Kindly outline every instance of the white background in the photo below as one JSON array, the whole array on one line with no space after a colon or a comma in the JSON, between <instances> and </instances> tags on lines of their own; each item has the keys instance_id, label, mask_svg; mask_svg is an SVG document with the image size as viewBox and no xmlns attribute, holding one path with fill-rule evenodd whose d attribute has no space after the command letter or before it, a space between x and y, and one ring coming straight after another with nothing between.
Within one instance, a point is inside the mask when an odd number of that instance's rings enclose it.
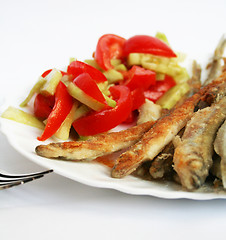
<instances>
[{"instance_id":1,"label":"white background","mask_svg":"<svg viewBox=\"0 0 226 240\"><path fill-rule=\"evenodd\" d=\"M0 102L10 101L10 96L14 94L23 97L22 93L27 92L43 71L52 67L61 68L67 65L70 57L75 57L81 60L91 57L98 39L102 34L109 33L117 34L126 38L138 34L146 34L153 35L158 31L165 32L174 50L185 52L192 58L196 59L203 64L208 60L202 57L212 53L219 39L226 30L226 0L204 1L193 0L187 1L161 1L122 1L117 0L111 1L92 0L74 1L70 0L58 1L45 0L33 1L0 0ZM0 192L0 239L123 239L206 239L219 238L224 239L226 223L226 200L197 201L187 200L168 200L145 196L132 196L112 190L93 188L73 181L53 173L41 179L25 185ZM24 158L11 147L4 136L0 133L0 169L16 172L25 172L42 170L42 168Z\"/></svg>"}]
</instances>

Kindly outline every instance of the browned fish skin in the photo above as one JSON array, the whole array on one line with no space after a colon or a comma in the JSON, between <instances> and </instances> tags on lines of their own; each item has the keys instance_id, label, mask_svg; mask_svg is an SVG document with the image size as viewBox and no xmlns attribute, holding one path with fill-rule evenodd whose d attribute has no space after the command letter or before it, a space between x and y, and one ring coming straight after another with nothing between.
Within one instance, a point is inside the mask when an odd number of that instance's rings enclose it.
<instances>
[{"instance_id":1,"label":"browned fish skin","mask_svg":"<svg viewBox=\"0 0 226 240\"><path fill-rule=\"evenodd\" d=\"M217 133L217 136L214 143L214 148L216 152L220 157L220 177L221 175L223 185L226 190L226 119L225 121L220 128ZM216 177L219 177L219 173L218 176Z\"/></svg>"},{"instance_id":2,"label":"browned fish skin","mask_svg":"<svg viewBox=\"0 0 226 240\"><path fill-rule=\"evenodd\" d=\"M213 145L217 130L224 120L226 116L226 96L219 101L220 102L214 104L210 107L205 108L196 112L192 118L188 123L185 129L184 135L178 145L175 149L173 161L174 163L174 168L178 175L180 179L182 185L189 190L195 189L199 187L204 183L206 178L209 174L209 171L212 165Z\"/></svg>"},{"instance_id":3,"label":"browned fish skin","mask_svg":"<svg viewBox=\"0 0 226 240\"><path fill-rule=\"evenodd\" d=\"M190 118L194 110L195 105L194 102L198 103L200 96L198 93L190 98L181 106L177 108L170 114L165 116L156 122L152 129L145 133L142 139L129 150L121 155L117 160L115 165L112 171L112 177L119 178L123 177L131 173L143 162L149 159L151 160L161 151L185 125Z\"/></svg>"},{"instance_id":4,"label":"browned fish skin","mask_svg":"<svg viewBox=\"0 0 226 240\"><path fill-rule=\"evenodd\" d=\"M151 164L149 171L150 175L155 179L164 178L165 175L170 174L173 170L172 164L173 160L174 147L172 142L170 142L163 150L159 155L155 157Z\"/></svg>"},{"instance_id":5,"label":"browned fish skin","mask_svg":"<svg viewBox=\"0 0 226 240\"><path fill-rule=\"evenodd\" d=\"M150 175L155 179L163 178L167 175L171 175L173 173L173 169L172 165L173 161L174 147L172 142L166 146L160 154L158 154L151 163L151 166L149 170ZM193 66L192 71L193 73L191 78L188 82L190 89L177 103L174 107L178 107L183 104L183 103L186 99L199 91L201 87L201 68L199 64L198 65L196 61L193 61ZM183 133L183 131L182 130L180 135L181 137Z\"/></svg>"},{"instance_id":6,"label":"browned fish skin","mask_svg":"<svg viewBox=\"0 0 226 240\"><path fill-rule=\"evenodd\" d=\"M115 132L100 134L93 138L87 141L75 141L59 143L51 143L47 145L40 145L36 147L36 153L41 156L49 158L59 158L67 160L83 160L81 159L91 160L97 157L105 155L110 153L115 152L128 147L136 143L142 137L145 132L149 130L154 123L154 121L150 121L144 123L125 130L119 132Z\"/></svg>"},{"instance_id":7,"label":"browned fish skin","mask_svg":"<svg viewBox=\"0 0 226 240\"><path fill-rule=\"evenodd\" d=\"M209 102L215 100L213 99L219 98L225 94L226 82L226 73L225 73L212 83L201 89L200 91L189 98L180 106L173 109L168 115L164 116L158 120L150 130L144 134L143 138L128 150L124 153L116 160L116 164L112 170L111 177L117 178L121 178L135 171L138 166L147 160L151 160L161 152L166 145L170 143L180 130L185 126L192 116L194 112L195 107L201 99L206 99L208 95Z\"/></svg>"},{"instance_id":8,"label":"browned fish skin","mask_svg":"<svg viewBox=\"0 0 226 240\"><path fill-rule=\"evenodd\" d=\"M226 46L226 36L224 35L223 35L220 40L216 48L214 53L213 60L209 65L210 67L210 71L208 76L204 83L204 85L206 85L213 81L213 79L214 79L219 76L222 72L222 68L221 61L224 51L224 50Z\"/></svg>"}]
</instances>

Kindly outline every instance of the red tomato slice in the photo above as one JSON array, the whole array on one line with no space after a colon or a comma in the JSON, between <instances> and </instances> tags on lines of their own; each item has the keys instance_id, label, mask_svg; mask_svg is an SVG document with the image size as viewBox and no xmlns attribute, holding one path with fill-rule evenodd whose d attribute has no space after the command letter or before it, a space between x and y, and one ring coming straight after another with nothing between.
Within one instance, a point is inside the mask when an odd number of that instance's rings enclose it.
<instances>
[{"instance_id":1,"label":"red tomato slice","mask_svg":"<svg viewBox=\"0 0 226 240\"><path fill-rule=\"evenodd\" d=\"M104 70L108 70L113 68L113 66L111 64L110 60L115 58L120 59L123 57L123 46L126 40L123 38L119 36L111 34L106 34L101 37L98 42L97 45L95 53L95 59L99 66Z\"/></svg>"},{"instance_id":2,"label":"red tomato slice","mask_svg":"<svg viewBox=\"0 0 226 240\"><path fill-rule=\"evenodd\" d=\"M71 62L67 69L67 73L73 75L74 78L83 73L88 73L91 77L92 78L98 83L102 82L107 81L107 80L103 73L98 70L95 68L85 63L78 61L74 61L72 62Z\"/></svg>"},{"instance_id":3,"label":"red tomato slice","mask_svg":"<svg viewBox=\"0 0 226 240\"><path fill-rule=\"evenodd\" d=\"M98 87L96 83L91 77L88 73L83 73L81 74L73 80L73 83L78 87L85 93L99 102L106 104L105 103L105 99L103 95Z\"/></svg>"},{"instance_id":4,"label":"red tomato slice","mask_svg":"<svg viewBox=\"0 0 226 240\"><path fill-rule=\"evenodd\" d=\"M172 57L176 57L176 55L169 46L159 39L157 38L145 35L138 35L134 36L125 41L124 48L124 55L127 56L131 53L147 53L159 56Z\"/></svg>"},{"instance_id":5,"label":"red tomato slice","mask_svg":"<svg viewBox=\"0 0 226 240\"><path fill-rule=\"evenodd\" d=\"M165 77L163 81L156 81L156 84L150 87L149 89L155 91L161 92L165 92L169 90L172 87L176 85L176 83L174 79L170 76L169 75L165 75Z\"/></svg>"},{"instance_id":6,"label":"red tomato slice","mask_svg":"<svg viewBox=\"0 0 226 240\"><path fill-rule=\"evenodd\" d=\"M132 91L131 90L132 106L132 111L135 110L139 109L140 106L143 105L144 101L145 103L145 98L143 89L139 88L136 89Z\"/></svg>"},{"instance_id":7,"label":"red tomato slice","mask_svg":"<svg viewBox=\"0 0 226 240\"><path fill-rule=\"evenodd\" d=\"M136 111L132 111L128 117L125 121L123 121L124 124L128 124L135 123L136 120L138 116L138 112Z\"/></svg>"},{"instance_id":8,"label":"red tomato slice","mask_svg":"<svg viewBox=\"0 0 226 240\"><path fill-rule=\"evenodd\" d=\"M78 119L78 120L74 121L73 126L79 135L83 136L87 136L94 135L100 133L105 132L117 126L121 123L126 120L131 112L132 105L132 101L130 93L130 90L125 86L114 86L109 89L112 95L116 100L117 97L117 104L115 108L107 109L105 109L99 112L93 112L85 116Z\"/></svg>"},{"instance_id":9,"label":"red tomato slice","mask_svg":"<svg viewBox=\"0 0 226 240\"><path fill-rule=\"evenodd\" d=\"M41 75L44 79L52 70L52 69L50 69L46 71ZM67 74L66 72L62 71L60 71L62 75L63 76Z\"/></svg>"},{"instance_id":10,"label":"red tomato slice","mask_svg":"<svg viewBox=\"0 0 226 240\"><path fill-rule=\"evenodd\" d=\"M45 96L41 94L37 94L34 101L34 115L41 120L43 120L47 119L52 110L55 101L54 96Z\"/></svg>"},{"instance_id":11,"label":"red tomato slice","mask_svg":"<svg viewBox=\"0 0 226 240\"><path fill-rule=\"evenodd\" d=\"M164 93L165 92L161 92L150 90L148 90L144 92L144 94L145 98L146 98L154 102L155 103Z\"/></svg>"},{"instance_id":12,"label":"red tomato slice","mask_svg":"<svg viewBox=\"0 0 226 240\"><path fill-rule=\"evenodd\" d=\"M154 102L155 102L166 92L171 88L176 85L176 83L173 78L167 75L165 75L165 79L162 81L156 81L156 84L152 86L147 90L144 93L145 98L146 98Z\"/></svg>"},{"instance_id":13,"label":"red tomato slice","mask_svg":"<svg viewBox=\"0 0 226 240\"><path fill-rule=\"evenodd\" d=\"M67 90L67 87L61 82L60 81L56 89L55 98L55 103L53 109L49 115L48 120L47 118L47 123L43 132L41 136L37 138L40 141L44 141L52 136L59 128L71 110L73 103L73 99L69 94Z\"/></svg>"},{"instance_id":14,"label":"red tomato slice","mask_svg":"<svg viewBox=\"0 0 226 240\"><path fill-rule=\"evenodd\" d=\"M141 67L137 66L134 65L128 72L127 76L126 77L128 80L123 84L130 88L130 90L133 90L137 88L141 88L145 90L147 90L150 86L155 84L156 80L156 73L150 70L145 69Z\"/></svg>"}]
</instances>

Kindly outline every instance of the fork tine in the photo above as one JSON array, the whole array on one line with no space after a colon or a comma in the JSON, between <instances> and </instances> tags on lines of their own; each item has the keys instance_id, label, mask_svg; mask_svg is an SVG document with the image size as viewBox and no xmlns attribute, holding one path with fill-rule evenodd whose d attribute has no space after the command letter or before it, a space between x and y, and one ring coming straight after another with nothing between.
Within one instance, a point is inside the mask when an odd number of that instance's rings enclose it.
<instances>
[{"instance_id":1,"label":"fork tine","mask_svg":"<svg viewBox=\"0 0 226 240\"><path fill-rule=\"evenodd\" d=\"M14 186L18 186L18 185L26 183L32 181L36 179L38 179L44 176L44 175L41 174L39 175L28 178L20 179L21 180L16 180L12 182L8 182L2 183L0 185L0 189L6 189Z\"/></svg>"},{"instance_id":2,"label":"fork tine","mask_svg":"<svg viewBox=\"0 0 226 240\"><path fill-rule=\"evenodd\" d=\"M0 177L6 178L10 178L8 179L13 178L17 179L21 178L34 177L35 177L35 176L48 174L49 173L54 171L52 170L45 170L47 171L40 172L29 174L18 174L14 175L10 174L6 174L0 173Z\"/></svg>"}]
</instances>

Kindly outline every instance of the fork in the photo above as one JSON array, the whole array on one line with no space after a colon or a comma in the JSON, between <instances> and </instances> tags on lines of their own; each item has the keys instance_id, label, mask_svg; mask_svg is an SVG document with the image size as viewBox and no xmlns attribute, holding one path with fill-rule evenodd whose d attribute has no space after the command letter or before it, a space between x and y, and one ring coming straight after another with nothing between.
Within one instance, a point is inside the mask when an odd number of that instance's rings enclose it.
<instances>
[{"instance_id":1,"label":"fork","mask_svg":"<svg viewBox=\"0 0 226 240\"><path fill-rule=\"evenodd\" d=\"M36 179L38 179L51 172L53 172L53 170L47 170L45 171L28 174L17 174L15 175L3 173L0 172L0 190L3 189L5 189L22 184L32 181Z\"/></svg>"}]
</instances>

